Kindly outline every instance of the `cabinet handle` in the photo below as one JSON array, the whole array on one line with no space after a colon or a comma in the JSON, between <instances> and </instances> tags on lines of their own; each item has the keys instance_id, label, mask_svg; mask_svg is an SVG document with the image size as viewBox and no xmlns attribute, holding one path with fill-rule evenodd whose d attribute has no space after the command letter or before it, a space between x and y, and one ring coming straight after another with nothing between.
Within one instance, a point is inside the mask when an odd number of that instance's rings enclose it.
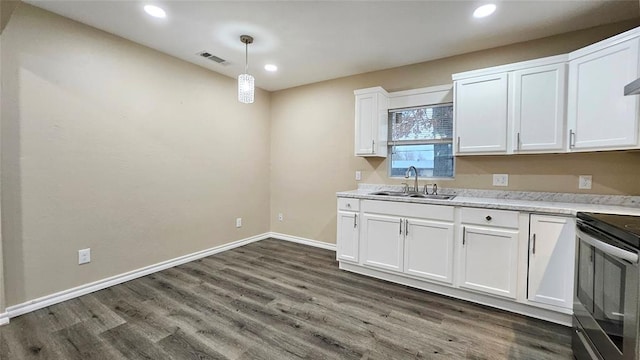
<instances>
[{"instance_id":1,"label":"cabinet handle","mask_svg":"<svg viewBox=\"0 0 640 360\"><path fill-rule=\"evenodd\" d=\"M484 218L488 221L491 221L492 219L493 218L489 215L488 215Z\"/></svg>"},{"instance_id":2,"label":"cabinet handle","mask_svg":"<svg viewBox=\"0 0 640 360\"><path fill-rule=\"evenodd\" d=\"M400 227L399 234L402 235L402 228L403 220L401 219L399 219Z\"/></svg>"},{"instance_id":3,"label":"cabinet handle","mask_svg":"<svg viewBox=\"0 0 640 360\"><path fill-rule=\"evenodd\" d=\"M374 154L375 152L375 140L372 140L372 148L371 153Z\"/></svg>"},{"instance_id":4,"label":"cabinet handle","mask_svg":"<svg viewBox=\"0 0 640 360\"><path fill-rule=\"evenodd\" d=\"M462 228L462 245L464 246L466 243L466 228L464 225Z\"/></svg>"},{"instance_id":5,"label":"cabinet handle","mask_svg":"<svg viewBox=\"0 0 640 360\"><path fill-rule=\"evenodd\" d=\"M518 132L517 135L517 142L516 146L517 150L520 150L521 144L520 132Z\"/></svg>"},{"instance_id":6,"label":"cabinet handle","mask_svg":"<svg viewBox=\"0 0 640 360\"><path fill-rule=\"evenodd\" d=\"M534 232L533 236L533 240L532 238L533 243L532 248L532 254L535 254L536 244L536 235Z\"/></svg>"},{"instance_id":7,"label":"cabinet handle","mask_svg":"<svg viewBox=\"0 0 640 360\"><path fill-rule=\"evenodd\" d=\"M569 144L569 148L574 148L575 146L575 132L572 130L570 130Z\"/></svg>"},{"instance_id":8,"label":"cabinet handle","mask_svg":"<svg viewBox=\"0 0 640 360\"><path fill-rule=\"evenodd\" d=\"M358 215L356 214L354 214L354 228L358 227L357 226L357 221Z\"/></svg>"},{"instance_id":9,"label":"cabinet handle","mask_svg":"<svg viewBox=\"0 0 640 360\"><path fill-rule=\"evenodd\" d=\"M457 152L460 152L460 136L458 136L457 139Z\"/></svg>"},{"instance_id":10,"label":"cabinet handle","mask_svg":"<svg viewBox=\"0 0 640 360\"><path fill-rule=\"evenodd\" d=\"M408 233L408 219L405 219L405 234L407 237Z\"/></svg>"}]
</instances>

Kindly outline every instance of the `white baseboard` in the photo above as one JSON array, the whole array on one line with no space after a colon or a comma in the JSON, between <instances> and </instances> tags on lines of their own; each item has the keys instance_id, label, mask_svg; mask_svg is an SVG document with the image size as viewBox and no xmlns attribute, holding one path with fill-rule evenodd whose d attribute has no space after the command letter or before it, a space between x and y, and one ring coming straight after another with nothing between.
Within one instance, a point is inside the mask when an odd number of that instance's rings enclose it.
<instances>
[{"instance_id":1,"label":"white baseboard","mask_svg":"<svg viewBox=\"0 0 640 360\"><path fill-rule=\"evenodd\" d=\"M268 232L262 234L232 242L227 244L196 252L114 276L42 297L19 304L11 306L6 308L6 312L0 314L0 325L8 324L11 318L68 300L116 285L166 269L222 252L255 242L269 238L273 238L292 242L334 251L336 250L336 245L315 240L272 232Z\"/></svg>"},{"instance_id":2,"label":"white baseboard","mask_svg":"<svg viewBox=\"0 0 640 360\"><path fill-rule=\"evenodd\" d=\"M9 324L9 314L6 312L2 313L0 313L0 326L4 325Z\"/></svg>"},{"instance_id":3,"label":"white baseboard","mask_svg":"<svg viewBox=\"0 0 640 360\"><path fill-rule=\"evenodd\" d=\"M336 251L336 244L333 244L311 239L294 236L275 232L269 232L268 235L273 238L292 242L310 246L324 249L334 251Z\"/></svg>"},{"instance_id":4,"label":"white baseboard","mask_svg":"<svg viewBox=\"0 0 640 360\"><path fill-rule=\"evenodd\" d=\"M0 313L0 325L9 323L9 319L20 315L40 309L71 299L100 290L169 268L245 245L271 237L271 233L265 233L259 235L243 239L219 246L185 255L169 260L128 272L66 290L22 303L14 306L7 307L5 313Z\"/></svg>"}]
</instances>

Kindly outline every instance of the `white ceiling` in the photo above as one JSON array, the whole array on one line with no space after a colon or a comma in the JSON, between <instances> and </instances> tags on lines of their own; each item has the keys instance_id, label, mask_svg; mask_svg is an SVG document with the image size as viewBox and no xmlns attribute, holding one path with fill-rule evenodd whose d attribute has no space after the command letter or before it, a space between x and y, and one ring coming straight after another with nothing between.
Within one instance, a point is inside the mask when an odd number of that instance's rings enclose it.
<instances>
[{"instance_id":1,"label":"white ceiling","mask_svg":"<svg viewBox=\"0 0 640 360\"><path fill-rule=\"evenodd\" d=\"M484 19L475 19L471 15L475 7L488 1L232 1L191 1L185 0L111 1L25 0L31 4L120 36L234 78L244 70L244 46L239 39L240 34L249 34L255 38L254 44L249 45L249 72L255 76L257 86L267 90L277 90L339 77L405 65L538 38L632 18L640 16L638 0L622 1L603 0L557 1L525 1L507 0L497 1L498 7L494 15ZM150 18L142 8L150 2L167 10L167 19ZM197 56L203 49L228 61L228 65L221 65ZM276 64L280 70L269 74L262 67L267 63Z\"/></svg>"}]
</instances>

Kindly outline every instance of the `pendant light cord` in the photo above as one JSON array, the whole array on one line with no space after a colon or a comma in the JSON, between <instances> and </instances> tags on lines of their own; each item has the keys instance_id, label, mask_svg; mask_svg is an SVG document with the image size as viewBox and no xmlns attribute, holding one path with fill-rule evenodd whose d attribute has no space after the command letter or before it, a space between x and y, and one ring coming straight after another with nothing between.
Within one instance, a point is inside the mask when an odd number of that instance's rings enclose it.
<instances>
[{"instance_id":1,"label":"pendant light cord","mask_svg":"<svg viewBox=\"0 0 640 360\"><path fill-rule=\"evenodd\" d=\"M245 74L248 73L248 42L245 42Z\"/></svg>"},{"instance_id":2,"label":"pendant light cord","mask_svg":"<svg viewBox=\"0 0 640 360\"><path fill-rule=\"evenodd\" d=\"M245 74L248 74L248 45L252 43L253 43L254 38L248 35L241 35L240 38L241 42L245 44Z\"/></svg>"}]
</instances>

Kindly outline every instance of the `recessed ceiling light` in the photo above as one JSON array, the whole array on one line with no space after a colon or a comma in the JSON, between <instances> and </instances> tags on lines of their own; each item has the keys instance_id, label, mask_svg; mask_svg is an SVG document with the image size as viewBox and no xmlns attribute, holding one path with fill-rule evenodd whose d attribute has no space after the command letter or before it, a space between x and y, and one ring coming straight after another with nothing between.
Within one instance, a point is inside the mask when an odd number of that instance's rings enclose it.
<instances>
[{"instance_id":1,"label":"recessed ceiling light","mask_svg":"<svg viewBox=\"0 0 640 360\"><path fill-rule=\"evenodd\" d=\"M165 18L166 16L166 12L161 8L154 5L145 5L144 8L145 12L151 16L158 18Z\"/></svg>"},{"instance_id":2,"label":"recessed ceiling light","mask_svg":"<svg viewBox=\"0 0 640 360\"><path fill-rule=\"evenodd\" d=\"M480 6L474 11L473 16L476 18L481 18L486 17L494 13L496 9L496 5L494 4L487 4L485 5Z\"/></svg>"},{"instance_id":3,"label":"recessed ceiling light","mask_svg":"<svg viewBox=\"0 0 640 360\"><path fill-rule=\"evenodd\" d=\"M266 64L264 67L265 70L270 72L274 72L278 70L278 67L276 65L272 64Z\"/></svg>"}]
</instances>

